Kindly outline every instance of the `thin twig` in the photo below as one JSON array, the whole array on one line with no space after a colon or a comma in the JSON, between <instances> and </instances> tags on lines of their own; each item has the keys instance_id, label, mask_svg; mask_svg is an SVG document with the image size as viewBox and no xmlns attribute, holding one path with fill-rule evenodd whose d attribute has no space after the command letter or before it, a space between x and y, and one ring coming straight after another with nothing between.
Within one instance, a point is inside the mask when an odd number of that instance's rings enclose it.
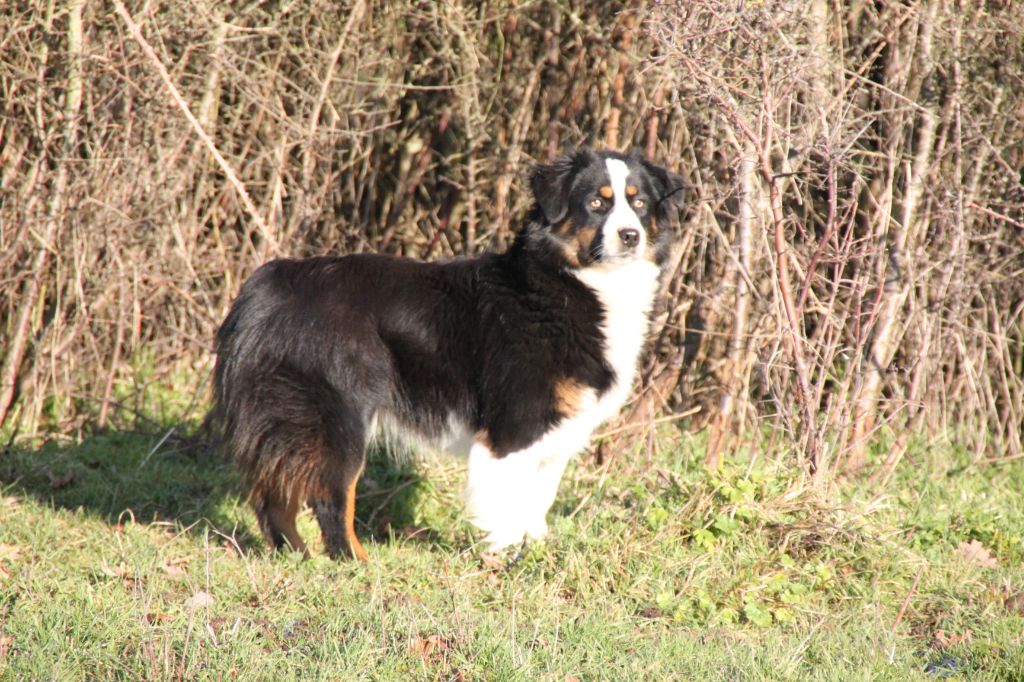
<instances>
[{"instance_id":1,"label":"thin twig","mask_svg":"<svg viewBox=\"0 0 1024 682\"><path fill-rule=\"evenodd\" d=\"M674 421L696 414L702 410L702 406L697 406L687 410L663 417L631 423L603 432L597 434L593 437L595 440L612 436L627 431L645 429L655 424Z\"/></svg>"},{"instance_id":2,"label":"thin twig","mask_svg":"<svg viewBox=\"0 0 1024 682\"><path fill-rule=\"evenodd\" d=\"M309 147L304 159L303 174L303 180L308 191L311 180L314 163L314 156L312 152L313 141L315 137L321 111L326 101L333 75L350 33L353 27L362 17L365 7L365 0L357 0L352 9L336 45L329 58L328 66L322 80L319 94L315 105L309 117L307 133Z\"/></svg>"},{"instance_id":3,"label":"thin twig","mask_svg":"<svg viewBox=\"0 0 1024 682\"><path fill-rule=\"evenodd\" d=\"M990 217L1013 226L1017 228L1024 229L1024 224L1005 215L997 212L973 202L969 202L967 205L971 208L979 211Z\"/></svg>"},{"instance_id":4,"label":"thin twig","mask_svg":"<svg viewBox=\"0 0 1024 682\"><path fill-rule=\"evenodd\" d=\"M912 584L908 593L903 601L891 628L894 634L902 619L911 599L915 592L924 569L925 565L923 563L918 569Z\"/></svg>"},{"instance_id":5,"label":"thin twig","mask_svg":"<svg viewBox=\"0 0 1024 682\"><path fill-rule=\"evenodd\" d=\"M280 247L247 191L228 161L222 154L193 113L174 83L169 73L152 47L142 34L141 29L128 12L121 0L113 0L116 11L121 16L130 32L160 76L171 96L196 133L204 143L237 193L251 219L255 224L263 240L266 251L263 255L280 253Z\"/></svg>"}]
</instances>

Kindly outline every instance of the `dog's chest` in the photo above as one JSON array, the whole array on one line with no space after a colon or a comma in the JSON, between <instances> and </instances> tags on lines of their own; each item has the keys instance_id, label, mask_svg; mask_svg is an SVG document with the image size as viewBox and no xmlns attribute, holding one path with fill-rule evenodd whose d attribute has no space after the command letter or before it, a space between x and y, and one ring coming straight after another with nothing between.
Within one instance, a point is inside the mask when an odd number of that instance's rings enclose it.
<instances>
[{"instance_id":1,"label":"dog's chest","mask_svg":"<svg viewBox=\"0 0 1024 682\"><path fill-rule=\"evenodd\" d=\"M639 356L646 340L651 312L659 283L659 270L655 264L639 259L622 267L605 270L587 270L577 273L577 277L592 289L604 308L605 316L601 329L604 336L604 350L605 360L615 374L612 386L593 403L594 416L600 421L607 419L619 409L627 396L636 372Z\"/></svg>"}]
</instances>

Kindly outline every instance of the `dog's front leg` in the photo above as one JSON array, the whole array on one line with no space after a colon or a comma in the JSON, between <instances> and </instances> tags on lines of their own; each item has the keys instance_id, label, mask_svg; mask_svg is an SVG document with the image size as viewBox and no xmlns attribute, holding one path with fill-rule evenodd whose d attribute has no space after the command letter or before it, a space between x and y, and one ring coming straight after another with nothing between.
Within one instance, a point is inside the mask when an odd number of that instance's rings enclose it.
<instances>
[{"instance_id":1,"label":"dog's front leg","mask_svg":"<svg viewBox=\"0 0 1024 682\"><path fill-rule=\"evenodd\" d=\"M527 531L527 491L523 487L528 484L528 468L524 459L513 453L500 458L482 443L476 443L470 448L466 497L466 506L470 521L487 534L484 541L489 551L496 551L521 543Z\"/></svg>"},{"instance_id":2,"label":"dog's front leg","mask_svg":"<svg viewBox=\"0 0 1024 682\"><path fill-rule=\"evenodd\" d=\"M532 482L528 482L531 492L524 510L526 523L525 532L527 539L534 540L540 540L547 536L548 530L546 517L556 497L558 489L566 467L574 452L569 450L550 454L545 457L541 457L532 478Z\"/></svg>"},{"instance_id":3,"label":"dog's front leg","mask_svg":"<svg viewBox=\"0 0 1024 682\"><path fill-rule=\"evenodd\" d=\"M489 550L494 551L518 544L525 538L532 540L542 540L548 533L546 516L555 498L566 466L575 451L570 448L552 454L549 443L542 443L498 458L484 445L476 442L470 450L468 481L466 499L470 520L479 528L487 533L485 540Z\"/></svg>"}]
</instances>

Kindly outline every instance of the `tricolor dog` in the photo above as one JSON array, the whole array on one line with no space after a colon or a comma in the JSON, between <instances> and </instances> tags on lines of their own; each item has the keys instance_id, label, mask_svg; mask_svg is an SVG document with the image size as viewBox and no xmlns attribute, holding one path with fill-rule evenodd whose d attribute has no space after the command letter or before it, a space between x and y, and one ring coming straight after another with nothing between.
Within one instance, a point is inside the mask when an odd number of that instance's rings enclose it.
<instances>
[{"instance_id":1,"label":"tricolor dog","mask_svg":"<svg viewBox=\"0 0 1024 682\"><path fill-rule=\"evenodd\" d=\"M224 450L249 480L251 502L268 543L306 551L294 520L305 503L316 513L328 554L367 559L354 530L356 491L369 441L380 424L468 457L467 511L493 550L546 536L546 518L568 461L586 445L593 430L621 407L634 380L672 231L669 227L683 201L681 178L635 154L582 149L534 169L530 182L536 204L508 252L433 263L376 254L271 261L247 279L217 334L213 421L222 431Z\"/></svg>"}]
</instances>

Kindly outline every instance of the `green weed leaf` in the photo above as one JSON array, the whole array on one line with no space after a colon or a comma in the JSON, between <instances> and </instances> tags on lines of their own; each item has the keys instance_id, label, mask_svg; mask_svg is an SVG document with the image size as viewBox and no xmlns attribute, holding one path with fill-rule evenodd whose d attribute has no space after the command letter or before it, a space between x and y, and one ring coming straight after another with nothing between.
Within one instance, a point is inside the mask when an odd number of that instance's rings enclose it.
<instances>
[{"instance_id":1,"label":"green weed leaf","mask_svg":"<svg viewBox=\"0 0 1024 682\"><path fill-rule=\"evenodd\" d=\"M743 611L744 615L749 622L759 627L769 627L772 623L773 619L771 611L764 606L756 602L749 602L744 606Z\"/></svg>"},{"instance_id":2,"label":"green weed leaf","mask_svg":"<svg viewBox=\"0 0 1024 682\"><path fill-rule=\"evenodd\" d=\"M646 513L646 522L649 528L655 531L665 526L669 518L669 512L663 508L659 507L653 507Z\"/></svg>"}]
</instances>

